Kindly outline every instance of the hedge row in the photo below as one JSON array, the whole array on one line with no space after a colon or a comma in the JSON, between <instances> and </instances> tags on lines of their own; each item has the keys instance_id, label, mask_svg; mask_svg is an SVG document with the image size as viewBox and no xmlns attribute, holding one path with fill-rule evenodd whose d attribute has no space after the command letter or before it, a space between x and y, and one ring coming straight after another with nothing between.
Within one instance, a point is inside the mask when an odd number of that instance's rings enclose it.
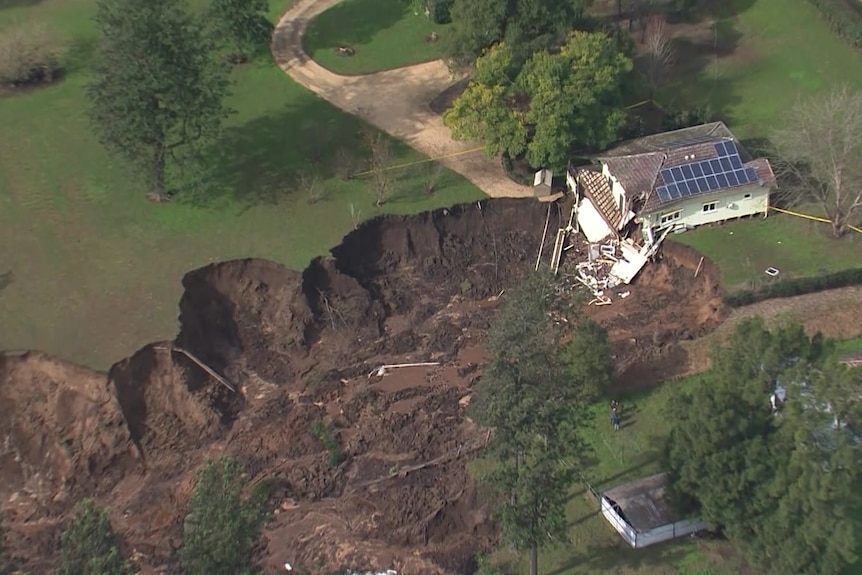
<instances>
[{"instance_id":1,"label":"hedge row","mask_svg":"<svg viewBox=\"0 0 862 575\"><path fill-rule=\"evenodd\" d=\"M821 276L798 278L779 281L754 290L742 290L725 296L724 302L731 307L741 307L769 299L790 297L856 285L862 285L862 268L855 268Z\"/></svg>"},{"instance_id":2,"label":"hedge row","mask_svg":"<svg viewBox=\"0 0 862 575\"><path fill-rule=\"evenodd\" d=\"M857 48L862 49L862 13L848 2L856 0L808 0L819 12L824 21L828 24L834 33Z\"/></svg>"}]
</instances>

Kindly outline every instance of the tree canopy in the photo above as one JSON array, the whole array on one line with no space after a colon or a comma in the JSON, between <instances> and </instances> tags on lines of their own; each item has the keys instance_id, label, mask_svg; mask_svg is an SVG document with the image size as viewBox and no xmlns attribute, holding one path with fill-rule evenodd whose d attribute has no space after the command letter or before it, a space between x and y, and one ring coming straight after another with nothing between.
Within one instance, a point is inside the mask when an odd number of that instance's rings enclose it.
<instances>
[{"instance_id":1,"label":"tree canopy","mask_svg":"<svg viewBox=\"0 0 862 575\"><path fill-rule=\"evenodd\" d=\"M211 0L207 15L217 42L224 45L228 51L230 59L236 63L242 63L259 53L267 50L273 29L272 23L268 20L267 15L269 8L268 0Z\"/></svg>"},{"instance_id":2,"label":"tree canopy","mask_svg":"<svg viewBox=\"0 0 862 575\"><path fill-rule=\"evenodd\" d=\"M748 560L768 572L830 575L840 573L855 557L855 534L860 501L857 494L860 484L860 446L857 432L860 422L860 370L852 370L831 359L831 345L820 337L809 338L798 324L768 330L759 318L740 323L727 346L713 352L713 369L689 392L678 395L671 403L668 416L674 421L665 451L669 493L683 511L701 516L721 530L743 550ZM775 415L769 399L779 386L786 390L788 400Z\"/></svg>"},{"instance_id":3,"label":"tree canopy","mask_svg":"<svg viewBox=\"0 0 862 575\"><path fill-rule=\"evenodd\" d=\"M166 194L166 178L170 163L181 166L206 142L217 134L222 121L229 113L223 102L229 88L227 70L216 61L216 48L213 35L206 32L203 22L191 15L185 3L180 0L98 0L95 20L101 34L100 52L96 60L95 79L87 88L92 122L103 144L129 162L149 182L150 192L160 198Z\"/></svg>"},{"instance_id":4,"label":"tree canopy","mask_svg":"<svg viewBox=\"0 0 862 575\"><path fill-rule=\"evenodd\" d=\"M244 487L243 466L235 459L226 457L216 461L208 460L198 472L195 490L187 506L187 513L183 526L183 544L179 553L183 574L188 575L235 575L247 573L251 562L253 546L265 517L266 491L257 488L247 499L241 495Z\"/></svg>"},{"instance_id":5,"label":"tree canopy","mask_svg":"<svg viewBox=\"0 0 862 575\"><path fill-rule=\"evenodd\" d=\"M457 66L471 64L487 49L500 42L508 44L518 60L523 62L532 52L553 48L582 19L586 9L592 4L591 0L455 0L450 12L452 23L446 46L450 60Z\"/></svg>"},{"instance_id":6,"label":"tree canopy","mask_svg":"<svg viewBox=\"0 0 862 575\"><path fill-rule=\"evenodd\" d=\"M510 46L505 43L497 44L476 61L476 73L466 89L444 116L444 122L452 129L454 138L481 141L490 155L504 152L513 157L525 153L531 166L563 169L571 149L602 149L616 140L625 122L622 87L625 76L632 68L632 62L619 48L615 40L605 34L576 31L571 33L559 52L539 51L520 67Z\"/></svg>"},{"instance_id":7,"label":"tree canopy","mask_svg":"<svg viewBox=\"0 0 862 575\"><path fill-rule=\"evenodd\" d=\"M63 532L61 542L61 564L58 575L128 575L133 572L129 563L121 554L117 539L112 530L107 513L96 505L92 499L85 499L77 505L73 516Z\"/></svg>"},{"instance_id":8,"label":"tree canopy","mask_svg":"<svg viewBox=\"0 0 862 575\"><path fill-rule=\"evenodd\" d=\"M565 508L585 446L579 430L588 419L586 409L600 387L609 379L612 369L607 351L607 334L592 322L580 323L563 353L557 352L561 335L551 319L551 284L541 275L530 275L498 313L487 339L488 358L480 382L476 385L471 405L476 422L493 428L492 438L486 452L493 468L484 478L498 494L497 517L504 535L518 550L531 552L531 574L537 574L538 550L564 540L567 528Z\"/></svg>"},{"instance_id":9,"label":"tree canopy","mask_svg":"<svg viewBox=\"0 0 862 575\"><path fill-rule=\"evenodd\" d=\"M801 101L787 114L782 127L771 136L775 150L773 161L781 181L782 194L796 202L814 201L820 205L825 216L831 221L833 236L841 237L862 210L862 94L851 91L845 86L825 95Z\"/></svg>"}]
</instances>

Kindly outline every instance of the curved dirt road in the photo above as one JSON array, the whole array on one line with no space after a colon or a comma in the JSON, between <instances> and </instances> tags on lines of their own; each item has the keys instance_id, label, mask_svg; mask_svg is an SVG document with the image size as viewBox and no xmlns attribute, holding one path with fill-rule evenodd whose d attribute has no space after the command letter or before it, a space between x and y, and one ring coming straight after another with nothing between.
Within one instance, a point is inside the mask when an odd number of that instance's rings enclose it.
<instances>
[{"instance_id":1,"label":"curved dirt road","mask_svg":"<svg viewBox=\"0 0 862 575\"><path fill-rule=\"evenodd\" d=\"M449 129L444 126L441 118L430 109L429 102L453 83L454 79L442 60L361 76L341 76L326 70L311 59L302 48L302 36L310 19L335 4L340 0L298 0L280 19L274 32L271 47L274 58L279 67L296 81L336 106L367 121L431 157L441 157L472 149L476 145L452 140ZM440 159L441 163L463 176L491 197L523 197L534 195L531 188L519 185L508 178L497 160L487 158L482 152L477 152Z\"/></svg>"}]
</instances>

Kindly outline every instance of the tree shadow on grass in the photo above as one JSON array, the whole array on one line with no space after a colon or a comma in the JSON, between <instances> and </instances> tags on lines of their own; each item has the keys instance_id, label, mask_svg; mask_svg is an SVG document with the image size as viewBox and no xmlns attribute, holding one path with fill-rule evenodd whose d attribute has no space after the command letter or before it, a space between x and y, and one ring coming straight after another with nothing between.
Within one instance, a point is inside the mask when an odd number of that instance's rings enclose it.
<instances>
[{"instance_id":1,"label":"tree shadow on grass","mask_svg":"<svg viewBox=\"0 0 862 575\"><path fill-rule=\"evenodd\" d=\"M14 278L13 274L14 273L10 270L4 273L0 273L0 292L1 292L12 283Z\"/></svg>"},{"instance_id":2,"label":"tree shadow on grass","mask_svg":"<svg viewBox=\"0 0 862 575\"><path fill-rule=\"evenodd\" d=\"M345 0L312 19L303 38L303 46L310 55L319 50L331 50L343 45L360 45L369 43L379 31L393 26L404 17L406 11L410 10L407 3L400 0Z\"/></svg>"},{"instance_id":3,"label":"tree shadow on grass","mask_svg":"<svg viewBox=\"0 0 862 575\"><path fill-rule=\"evenodd\" d=\"M13 8L18 8L31 7L41 3L42 0L0 0L0 10L4 9Z\"/></svg>"},{"instance_id":4,"label":"tree shadow on grass","mask_svg":"<svg viewBox=\"0 0 862 575\"><path fill-rule=\"evenodd\" d=\"M297 179L300 174L311 174L321 181L331 178L338 173L343 149L349 151L357 168L361 166L361 122L350 116L334 113L330 104L316 98L308 98L299 106L290 106L274 114L255 118L244 124L226 128L219 139L205 154L204 180L207 188L191 195L191 202L200 205L208 205L221 200L228 199L244 207L250 207L257 204L274 205L299 191Z\"/></svg>"}]
</instances>

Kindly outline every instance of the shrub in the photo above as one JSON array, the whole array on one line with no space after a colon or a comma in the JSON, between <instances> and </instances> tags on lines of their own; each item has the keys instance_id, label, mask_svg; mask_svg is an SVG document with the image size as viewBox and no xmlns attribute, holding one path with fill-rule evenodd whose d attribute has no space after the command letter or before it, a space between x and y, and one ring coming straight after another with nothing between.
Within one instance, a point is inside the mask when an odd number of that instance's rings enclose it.
<instances>
[{"instance_id":1,"label":"shrub","mask_svg":"<svg viewBox=\"0 0 862 575\"><path fill-rule=\"evenodd\" d=\"M11 565L7 553L5 543L5 530L3 526L3 517L0 513L0 575L7 575L11 570Z\"/></svg>"},{"instance_id":2,"label":"shrub","mask_svg":"<svg viewBox=\"0 0 862 575\"><path fill-rule=\"evenodd\" d=\"M77 505L73 517L64 531L61 540L61 564L58 575L127 575L132 572L130 564L121 554L117 539L111 528L107 513L96 505L92 499L85 499Z\"/></svg>"},{"instance_id":3,"label":"shrub","mask_svg":"<svg viewBox=\"0 0 862 575\"><path fill-rule=\"evenodd\" d=\"M743 290L726 295L723 302L732 307L741 307L769 299L790 297L856 285L862 285L862 268L855 268L820 276L788 279L769 284L757 289Z\"/></svg>"},{"instance_id":4,"label":"shrub","mask_svg":"<svg viewBox=\"0 0 862 575\"><path fill-rule=\"evenodd\" d=\"M835 34L857 48L862 48L862 13L846 0L808 0L817 9L821 17Z\"/></svg>"},{"instance_id":5,"label":"shrub","mask_svg":"<svg viewBox=\"0 0 862 575\"><path fill-rule=\"evenodd\" d=\"M434 23L441 24L446 24L451 22L451 10L454 0L428 0L426 6L429 17Z\"/></svg>"},{"instance_id":6,"label":"shrub","mask_svg":"<svg viewBox=\"0 0 862 575\"><path fill-rule=\"evenodd\" d=\"M42 26L34 24L28 25L17 24L8 27L0 31L0 83L12 85L47 83L57 79L62 70L60 60L62 50L55 36Z\"/></svg>"},{"instance_id":7,"label":"shrub","mask_svg":"<svg viewBox=\"0 0 862 575\"><path fill-rule=\"evenodd\" d=\"M247 499L241 497L245 479L243 466L234 458L224 457L217 461L208 460L198 472L196 487L187 507L187 512L183 526L183 544L179 554L182 570L187 575L234 575L246 572L250 566L253 548L259 530L263 524L266 513L265 505L268 495L266 488L255 489Z\"/></svg>"},{"instance_id":8,"label":"shrub","mask_svg":"<svg viewBox=\"0 0 862 575\"><path fill-rule=\"evenodd\" d=\"M316 420L312 426L312 431L314 435L319 438L329 453L329 458L328 463L331 468L337 468L346 458L338 443L335 439L330 428L320 420Z\"/></svg>"},{"instance_id":9,"label":"shrub","mask_svg":"<svg viewBox=\"0 0 862 575\"><path fill-rule=\"evenodd\" d=\"M698 125L712 121L712 112L708 104L667 110L662 120L662 126L665 131L670 131Z\"/></svg>"}]
</instances>

